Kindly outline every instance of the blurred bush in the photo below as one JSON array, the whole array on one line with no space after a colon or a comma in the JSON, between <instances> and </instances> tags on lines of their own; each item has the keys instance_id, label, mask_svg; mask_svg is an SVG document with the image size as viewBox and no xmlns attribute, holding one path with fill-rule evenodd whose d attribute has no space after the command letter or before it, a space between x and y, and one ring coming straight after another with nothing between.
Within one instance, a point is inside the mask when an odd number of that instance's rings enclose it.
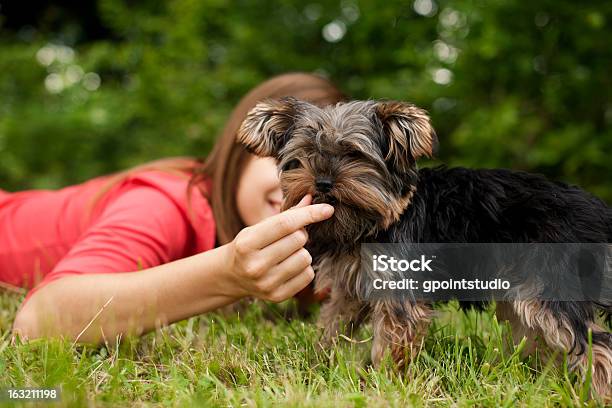
<instances>
[{"instance_id":1,"label":"blurred bush","mask_svg":"<svg viewBox=\"0 0 612 408\"><path fill-rule=\"evenodd\" d=\"M409 100L430 110L441 141L440 160L455 165L525 169L579 185L612 202L612 107L610 89L612 2L589 1L547 0L537 2L460 0L451 2L430 0L373 2L351 0L316 2L289 0L271 2L198 0L146 1L101 0L93 4L104 35L88 36L88 23L59 18L51 24L6 28L11 16L0 17L0 186L9 190L58 187L163 156L188 154L202 156L208 152L234 103L253 86L272 75L288 71L314 71L330 77L354 98L383 98Z\"/></svg>"}]
</instances>

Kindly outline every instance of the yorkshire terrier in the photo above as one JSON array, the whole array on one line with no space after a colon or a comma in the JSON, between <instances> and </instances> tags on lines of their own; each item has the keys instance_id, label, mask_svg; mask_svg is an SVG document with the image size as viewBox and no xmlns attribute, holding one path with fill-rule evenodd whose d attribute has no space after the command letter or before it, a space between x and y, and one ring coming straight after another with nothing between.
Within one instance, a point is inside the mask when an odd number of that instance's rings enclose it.
<instances>
[{"instance_id":1,"label":"yorkshire terrier","mask_svg":"<svg viewBox=\"0 0 612 408\"><path fill-rule=\"evenodd\" d=\"M393 101L354 101L321 108L293 98L263 101L250 111L238 132L239 141L253 154L273 157L278 161L285 208L293 207L305 194L313 194L313 203L327 202L335 207L333 218L307 227L309 238L308 248L313 256L316 274L315 291L331 288L330 299L322 306L319 319L328 340L349 329L354 329L367 318L371 319L373 329L372 362L377 367L387 352L400 368L416 354L432 315L430 302L393 299L363 300L356 294L360 270L360 243L369 242L548 243L612 243L612 210L603 201L576 187L548 180L540 175L501 169L475 169L438 167L418 169L415 161L423 156L433 157L437 148L437 138L426 111L409 103ZM592 330L592 383L597 394L610 397L612 378L612 334L594 321L599 308L604 314L612 312L612 302L532 300L497 302L497 316L509 321L515 335L541 338L552 350L567 353L569 365L585 375L588 365L588 330Z\"/></svg>"}]
</instances>

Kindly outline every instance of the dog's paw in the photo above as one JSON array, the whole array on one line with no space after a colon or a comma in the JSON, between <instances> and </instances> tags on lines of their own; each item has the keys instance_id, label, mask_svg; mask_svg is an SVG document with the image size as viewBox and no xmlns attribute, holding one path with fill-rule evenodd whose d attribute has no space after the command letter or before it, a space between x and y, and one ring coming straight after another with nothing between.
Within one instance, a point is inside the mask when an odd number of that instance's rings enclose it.
<instances>
[{"instance_id":1,"label":"dog's paw","mask_svg":"<svg viewBox=\"0 0 612 408\"><path fill-rule=\"evenodd\" d=\"M328 348L338 344L339 340L339 335L341 334L338 330L337 326L328 326L322 327L322 333L320 337L319 342L323 346Z\"/></svg>"},{"instance_id":2,"label":"dog's paw","mask_svg":"<svg viewBox=\"0 0 612 408\"><path fill-rule=\"evenodd\" d=\"M418 348L416 344L412 343L405 344L395 343L385 341L379 337L375 337L372 345L371 354L371 363L373 367L377 369L381 367L382 363L386 357L388 355L395 369L400 371L404 370L409 363L418 353Z\"/></svg>"}]
</instances>

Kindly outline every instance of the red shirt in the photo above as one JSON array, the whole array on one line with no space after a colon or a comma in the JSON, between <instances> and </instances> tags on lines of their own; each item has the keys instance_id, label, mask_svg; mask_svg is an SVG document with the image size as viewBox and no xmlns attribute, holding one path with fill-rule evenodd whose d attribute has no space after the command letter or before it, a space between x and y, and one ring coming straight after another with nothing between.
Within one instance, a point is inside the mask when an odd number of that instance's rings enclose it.
<instances>
[{"instance_id":1,"label":"red shirt","mask_svg":"<svg viewBox=\"0 0 612 408\"><path fill-rule=\"evenodd\" d=\"M188 178L155 170L145 170L132 175L112 188L87 215L90 199L105 185L108 176L96 178L84 183L57 190L34 190L12 193L0 190L0 281L16 286L33 289L28 296L50 281L69 275L93 273L116 273L137 271L196 254L213 248L215 244L215 224L210 205L195 186L191 193L192 219L188 213L187 194ZM210 182L206 185L210 192Z\"/></svg>"}]
</instances>

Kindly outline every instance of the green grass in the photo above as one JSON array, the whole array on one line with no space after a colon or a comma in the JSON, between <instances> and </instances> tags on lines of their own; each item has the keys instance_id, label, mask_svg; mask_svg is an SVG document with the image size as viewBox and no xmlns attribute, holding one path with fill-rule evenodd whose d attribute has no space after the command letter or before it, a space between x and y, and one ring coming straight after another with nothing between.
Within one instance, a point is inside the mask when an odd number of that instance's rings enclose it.
<instances>
[{"instance_id":1,"label":"green grass","mask_svg":"<svg viewBox=\"0 0 612 408\"><path fill-rule=\"evenodd\" d=\"M137 339L125 339L100 347L73 346L69 341L39 340L24 344L10 344L10 327L21 297L11 294L0 294L0 387L62 387L63 405L84 406L93 403L98 406L278 406L454 406L463 407L560 406L597 405L587 400L588 392L579 379L561 366L544 365L536 358L520 358L520 347L505 349L503 345L509 340L508 328L496 320L492 312L457 311L453 304L438 308L439 315L432 325L424 348L401 377L386 363L379 371L368 367L367 362L371 340L368 327L354 336L353 341L342 339L339 345L330 349L321 348L313 320L284 319L293 309L291 302L281 305L254 304L238 315L224 316L211 314L187 320Z\"/></svg>"}]
</instances>

